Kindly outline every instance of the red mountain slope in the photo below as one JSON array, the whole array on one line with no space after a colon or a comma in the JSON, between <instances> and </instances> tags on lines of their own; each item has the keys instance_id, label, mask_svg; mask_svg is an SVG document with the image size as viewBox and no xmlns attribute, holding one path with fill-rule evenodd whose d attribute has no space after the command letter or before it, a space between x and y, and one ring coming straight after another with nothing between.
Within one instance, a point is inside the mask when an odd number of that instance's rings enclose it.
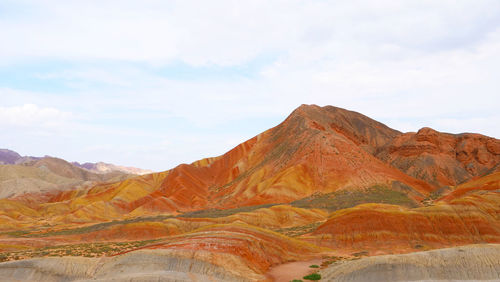
<instances>
[{"instance_id":1,"label":"red mountain slope","mask_svg":"<svg viewBox=\"0 0 500 282\"><path fill-rule=\"evenodd\" d=\"M426 157L445 159L455 154L455 158L444 167L430 165L424 169L432 169L438 179L444 179L444 170L449 168L458 171L469 162L477 163L478 174L493 166L498 157L497 146L499 140L471 134L454 135L438 133L427 129L414 133L403 134L361 114L330 106L302 105L280 124L239 145L222 156L200 160L192 164L183 164L167 172L153 174L111 184L99 185L92 188L46 195L40 198L41 207L36 205L36 195L26 195L16 200L29 199L30 207L65 222L96 221L161 213L173 214L211 208L225 209L273 203L286 203L320 193L359 190L379 186L405 193L417 204L439 187L435 182L427 183L420 173L412 173L422 180L407 175L401 163L409 164L408 173L420 170ZM447 155L441 152L445 148L463 148ZM471 172L465 178L472 176Z\"/></svg>"},{"instance_id":2,"label":"red mountain slope","mask_svg":"<svg viewBox=\"0 0 500 282\"><path fill-rule=\"evenodd\" d=\"M490 173L495 166L500 162L500 140L482 135L469 133L459 134L455 134L441 133L429 128L423 128L416 133L407 133L398 136L385 146L378 151L377 157L400 169L407 174L419 179L426 181L436 187L451 186L462 183L474 177Z\"/></svg>"},{"instance_id":3,"label":"red mountain slope","mask_svg":"<svg viewBox=\"0 0 500 282\"><path fill-rule=\"evenodd\" d=\"M202 208L231 208L240 206L288 202L305 197L318 192L328 193L341 189L355 189L366 188L377 184L407 188L411 197L418 199L425 197L432 189L429 185L406 175L382 162L369 153L400 133L360 114L333 107L302 106L296 110L281 124L243 143L222 156L197 162L190 165L184 164L172 169L159 190L148 196L149 200L163 198L162 207L168 205L171 210L194 210ZM135 204L142 205L144 201L139 199Z\"/></svg>"}]
</instances>

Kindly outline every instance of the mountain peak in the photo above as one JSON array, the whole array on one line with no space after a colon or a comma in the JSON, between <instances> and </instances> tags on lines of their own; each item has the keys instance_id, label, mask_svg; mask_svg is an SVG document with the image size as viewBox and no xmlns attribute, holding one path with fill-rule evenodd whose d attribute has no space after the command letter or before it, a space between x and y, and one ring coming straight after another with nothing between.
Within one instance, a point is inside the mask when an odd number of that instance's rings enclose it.
<instances>
[{"instance_id":1,"label":"mountain peak","mask_svg":"<svg viewBox=\"0 0 500 282\"><path fill-rule=\"evenodd\" d=\"M364 149L370 152L374 152L378 148L385 145L389 140L402 133L387 126L360 113L333 106L326 106L322 107L314 104L311 105L303 104L292 112L285 122L290 122L297 119L305 120L308 128L324 131L325 130L342 135L353 142L358 145L362 145Z\"/></svg>"},{"instance_id":2,"label":"mountain peak","mask_svg":"<svg viewBox=\"0 0 500 282\"><path fill-rule=\"evenodd\" d=\"M0 164L14 164L17 160L21 158L21 156L16 152L11 150L5 149L0 149Z\"/></svg>"},{"instance_id":3,"label":"mountain peak","mask_svg":"<svg viewBox=\"0 0 500 282\"><path fill-rule=\"evenodd\" d=\"M315 104L302 104L294 110L291 114L292 115L296 114L297 115L307 116L308 113L315 110L322 109L322 107Z\"/></svg>"}]
</instances>

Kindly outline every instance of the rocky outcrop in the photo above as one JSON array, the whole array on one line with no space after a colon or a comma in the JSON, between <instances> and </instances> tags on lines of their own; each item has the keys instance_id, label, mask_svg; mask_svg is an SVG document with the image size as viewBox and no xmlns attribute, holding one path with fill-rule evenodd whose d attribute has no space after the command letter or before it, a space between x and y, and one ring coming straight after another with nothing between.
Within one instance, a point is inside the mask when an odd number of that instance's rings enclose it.
<instances>
[{"instance_id":1,"label":"rocky outcrop","mask_svg":"<svg viewBox=\"0 0 500 282\"><path fill-rule=\"evenodd\" d=\"M408 254L400 255L389 255L364 258L357 260L344 262L330 266L320 272L322 276L322 281L357 282L371 281L375 282L379 281L383 282L388 281L500 281L500 245L488 244L475 245Z\"/></svg>"},{"instance_id":2,"label":"rocky outcrop","mask_svg":"<svg viewBox=\"0 0 500 282\"><path fill-rule=\"evenodd\" d=\"M469 133L457 134L442 133L429 128L422 128L416 133L406 133L396 137L383 147L379 148L376 154L377 157L393 166L414 177L425 181L437 187L457 185L478 176L491 172L500 162L500 140L482 135Z\"/></svg>"}]
</instances>

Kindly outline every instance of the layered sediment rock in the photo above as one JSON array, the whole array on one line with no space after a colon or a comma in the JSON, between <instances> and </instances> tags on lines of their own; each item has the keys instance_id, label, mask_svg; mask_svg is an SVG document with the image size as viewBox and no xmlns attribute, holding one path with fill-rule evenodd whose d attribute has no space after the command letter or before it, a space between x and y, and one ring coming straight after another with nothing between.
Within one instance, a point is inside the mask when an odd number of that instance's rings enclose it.
<instances>
[{"instance_id":1,"label":"layered sediment rock","mask_svg":"<svg viewBox=\"0 0 500 282\"><path fill-rule=\"evenodd\" d=\"M407 133L400 135L393 139L386 145L378 149L376 156L386 162L408 174L414 177L425 181L437 187L457 185L478 176L490 173L500 161L500 140L482 135L469 133L457 134L442 133L429 128L422 128L416 133Z\"/></svg>"},{"instance_id":2,"label":"layered sediment rock","mask_svg":"<svg viewBox=\"0 0 500 282\"><path fill-rule=\"evenodd\" d=\"M394 205L368 204L362 205L352 208L341 210L332 214L329 220L320 226L313 232L315 243L335 248L365 250L373 254L414 251L424 248L436 248L486 242L500 243L500 222L497 217L500 212L500 195L496 193L489 193L481 195L475 195L457 200L449 204L441 203L435 206L416 209L409 209Z\"/></svg>"},{"instance_id":3,"label":"layered sediment rock","mask_svg":"<svg viewBox=\"0 0 500 282\"><path fill-rule=\"evenodd\" d=\"M361 282L370 281L374 282L399 281L500 281L500 245L486 244L484 245L475 245L408 254L400 255L388 255L365 258L353 261L349 261L330 266L327 269L321 270L322 280L327 281L352 282Z\"/></svg>"},{"instance_id":4,"label":"layered sediment rock","mask_svg":"<svg viewBox=\"0 0 500 282\"><path fill-rule=\"evenodd\" d=\"M191 258L166 250L142 250L110 258L89 258L73 257L51 258L40 258L10 262L0 263L0 277L9 277L9 281L43 281L47 282L66 281L251 281L246 278L234 275L223 268L201 260Z\"/></svg>"}]
</instances>

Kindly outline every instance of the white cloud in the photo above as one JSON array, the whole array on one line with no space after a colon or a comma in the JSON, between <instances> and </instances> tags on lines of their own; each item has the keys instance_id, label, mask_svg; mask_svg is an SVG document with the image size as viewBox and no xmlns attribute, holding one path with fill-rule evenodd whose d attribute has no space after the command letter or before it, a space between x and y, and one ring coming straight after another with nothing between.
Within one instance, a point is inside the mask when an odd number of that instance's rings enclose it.
<instances>
[{"instance_id":1,"label":"white cloud","mask_svg":"<svg viewBox=\"0 0 500 282\"><path fill-rule=\"evenodd\" d=\"M46 108L41 108L34 104L25 104L21 106L5 107L0 107L0 125L6 126L27 127L54 128L61 126L71 119L71 113L61 111L57 109L48 107Z\"/></svg>"},{"instance_id":2,"label":"white cloud","mask_svg":"<svg viewBox=\"0 0 500 282\"><path fill-rule=\"evenodd\" d=\"M45 66L36 68L34 77L54 86L65 86L63 94L43 90L21 91L4 80L0 80L1 116L0 124L20 127L41 124L60 129L74 146L59 144L51 138L46 141L56 152L66 150L75 161L91 155L99 160L120 163L125 155L142 160L138 164L147 168L150 160L156 170L186 159L219 154L235 143L256 133L257 127L246 129L251 122L260 119L269 120L261 130L274 126L302 102L338 106L358 111L403 131L429 126L452 132L475 131L499 138L498 115L500 82L497 77L500 72L500 2L496 0L472 1L436 1L428 0L388 1L279 1L104 1L37 1L19 0L10 4L18 7L15 16L0 15L0 70L40 63ZM250 68L251 75L200 75L184 80L175 76L177 64L195 73L202 67L208 71L222 68L238 74L238 69ZM233 121L226 135L205 131L215 131ZM96 148L92 151L78 155L81 148ZM35 113L22 119L16 112ZM24 109L24 104L35 104L36 110ZM15 145L27 133L11 140ZM171 68L170 74L160 73L164 67ZM170 140L167 147L156 140ZM64 66L50 69L51 64ZM235 126L240 121L246 126Z\"/></svg>"},{"instance_id":3,"label":"white cloud","mask_svg":"<svg viewBox=\"0 0 500 282\"><path fill-rule=\"evenodd\" d=\"M416 54L434 50L452 49L457 46L471 44L482 38L489 28L498 24L499 1L406 1L402 3L391 1L351 1L347 2L329 1L143 1L53 1L20 1L20 10L26 10L25 14L0 21L0 36L5 40L0 50L4 60L23 59L31 57L42 57L72 59L111 59L149 62L159 64L172 60L180 60L193 65L239 65L265 52L283 52L293 55L305 47L310 53L308 59L320 58L328 48L329 55L365 58L373 58L380 55L397 56L393 51L408 50Z\"/></svg>"},{"instance_id":4,"label":"white cloud","mask_svg":"<svg viewBox=\"0 0 500 282\"><path fill-rule=\"evenodd\" d=\"M438 119L432 122L432 126L435 128L445 132L458 133L468 132L469 133L481 133L489 136L498 137L500 133L500 130L497 129L500 122L500 115L497 114L495 115L482 118L448 118Z\"/></svg>"}]
</instances>

